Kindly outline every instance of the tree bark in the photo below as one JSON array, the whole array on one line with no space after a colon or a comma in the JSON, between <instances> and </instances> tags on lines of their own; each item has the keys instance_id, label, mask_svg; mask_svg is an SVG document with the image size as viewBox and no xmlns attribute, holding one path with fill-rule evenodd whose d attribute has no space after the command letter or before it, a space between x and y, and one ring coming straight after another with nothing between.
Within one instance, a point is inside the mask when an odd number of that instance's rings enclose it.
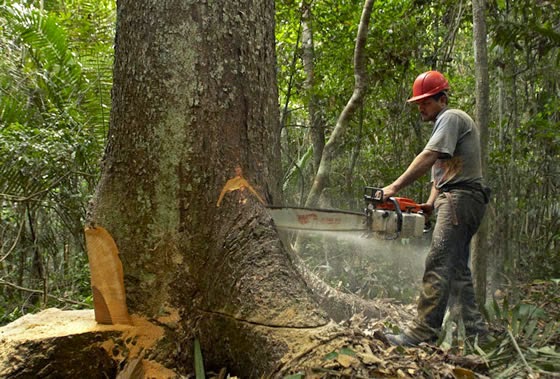
<instances>
[{"instance_id":1,"label":"tree bark","mask_svg":"<svg viewBox=\"0 0 560 379\"><path fill-rule=\"evenodd\" d=\"M175 0L120 0L117 4L113 98L110 125L101 176L90 208L88 225L105 227L115 240L123 266L127 303L135 330L156 326L163 329L147 351L151 360L181 376L192 374L195 339L201 344L205 370L217 372L226 366L228 374L249 378L286 375L310 362L322 362L325 355L353 341L370 349L371 342L359 331L345 329L332 322L298 271L297 264L284 248L263 200L270 204L281 203L280 178L279 123L276 85L273 0L217 2L187 2ZM111 371L115 359L106 360L109 351L105 348L94 360ZM55 337L47 346L55 350L64 344L64 339ZM74 371L60 372L58 377L71 377ZM128 347L119 347L112 353L118 355ZM134 364L122 372L136 372ZM66 359L68 349L56 359ZM137 362L141 355L128 357ZM33 371L43 370L42 362Z\"/></svg>"},{"instance_id":2,"label":"tree bark","mask_svg":"<svg viewBox=\"0 0 560 379\"><path fill-rule=\"evenodd\" d=\"M489 85L488 62L487 48L486 7L486 0L473 0L473 27L475 54L476 100L476 120L480 130L480 137L482 166L483 176L487 171L488 131L489 109ZM486 288L487 266L488 259L487 255L488 249L488 217L485 217L478 231L473 240L472 251L473 281L474 281L476 298L480 307L484 306L486 299Z\"/></svg>"}]
</instances>

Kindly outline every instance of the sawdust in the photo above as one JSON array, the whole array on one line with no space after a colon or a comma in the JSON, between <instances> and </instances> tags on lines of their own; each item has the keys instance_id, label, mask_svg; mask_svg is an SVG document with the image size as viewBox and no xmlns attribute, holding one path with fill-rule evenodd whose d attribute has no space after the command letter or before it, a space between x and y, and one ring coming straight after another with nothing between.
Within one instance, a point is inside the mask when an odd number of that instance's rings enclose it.
<instances>
[{"instance_id":1,"label":"sawdust","mask_svg":"<svg viewBox=\"0 0 560 379\"><path fill-rule=\"evenodd\" d=\"M135 357L144 349L149 349L155 345L155 343L163 337L164 331L162 327L157 326L143 318L133 315L132 317L134 328L128 329L124 332L126 342L130 339L137 342L134 344L128 344L130 351L130 356Z\"/></svg>"},{"instance_id":2,"label":"sawdust","mask_svg":"<svg viewBox=\"0 0 560 379\"><path fill-rule=\"evenodd\" d=\"M142 363L144 375L145 379L157 378L158 379L168 379L177 378L177 374L173 371L161 365L156 362L147 360L143 360Z\"/></svg>"}]
</instances>

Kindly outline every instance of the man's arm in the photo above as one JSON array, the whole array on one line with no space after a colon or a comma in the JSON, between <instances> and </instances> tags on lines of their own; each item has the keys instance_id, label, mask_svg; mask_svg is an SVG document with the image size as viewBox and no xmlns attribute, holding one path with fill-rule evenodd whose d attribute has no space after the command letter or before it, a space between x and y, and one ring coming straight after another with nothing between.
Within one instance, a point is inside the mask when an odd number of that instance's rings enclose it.
<instances>
[{"instance_id":1,"label":"man's arm","mask_svg":"<svg viewBox=\"0 0 560 379\"><path fill-rule=\"evenodd\" d=\"M407 186L426 173L433 165L438 158L440 154L439 152L430 150L424 150L419 154L418 154L403 174L390 185L383 188L384 200L395 195L398 191ZM431 192L430 199L433 197Z\"/></svg>"}]
</instances>

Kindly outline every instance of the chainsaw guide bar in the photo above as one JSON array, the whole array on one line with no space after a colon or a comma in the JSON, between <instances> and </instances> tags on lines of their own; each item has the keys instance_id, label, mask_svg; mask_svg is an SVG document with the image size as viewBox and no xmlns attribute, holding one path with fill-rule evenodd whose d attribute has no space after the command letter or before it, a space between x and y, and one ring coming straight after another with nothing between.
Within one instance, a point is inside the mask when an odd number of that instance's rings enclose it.
<instances>
[{"instance_id":1,"label":"chainsaw guide bar","mask_svg":"<svg viewBox=\"0 0 560 379\"><path fill-rule=\"evenodd\" d=\"M390 198L383 202L383 191L377 188L365 187L364 199L366 203L366 207L363 212L356 212L343 210L296 207L269 206L276 227L281 230L331 232L362 232L364 237L374 237L382 239L411 238L418 238L423 236L426 222L419 205L407 198Z\"/></svg>"}]
</instances>

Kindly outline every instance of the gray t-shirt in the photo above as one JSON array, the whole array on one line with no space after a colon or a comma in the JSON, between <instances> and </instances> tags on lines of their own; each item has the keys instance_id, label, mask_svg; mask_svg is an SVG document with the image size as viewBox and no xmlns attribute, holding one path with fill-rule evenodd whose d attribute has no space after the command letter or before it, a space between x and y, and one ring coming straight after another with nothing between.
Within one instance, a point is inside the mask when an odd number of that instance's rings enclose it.
<instances>
[{"instance_id":1,"label":"gray t-shirt","mask_svg":"<svg viewBox=\"0 0 560 379\"><path fill-rule=\"evenodd\" d=\"M455 109L445 109L437 116L433 130L425 149L441 153L432 168L432 180L436 183L436 188L440 189L445 186L467 184L465 185L482 183L482 176L479 129L471 117L463 111Z\"/></svg>"}]
</instances>

